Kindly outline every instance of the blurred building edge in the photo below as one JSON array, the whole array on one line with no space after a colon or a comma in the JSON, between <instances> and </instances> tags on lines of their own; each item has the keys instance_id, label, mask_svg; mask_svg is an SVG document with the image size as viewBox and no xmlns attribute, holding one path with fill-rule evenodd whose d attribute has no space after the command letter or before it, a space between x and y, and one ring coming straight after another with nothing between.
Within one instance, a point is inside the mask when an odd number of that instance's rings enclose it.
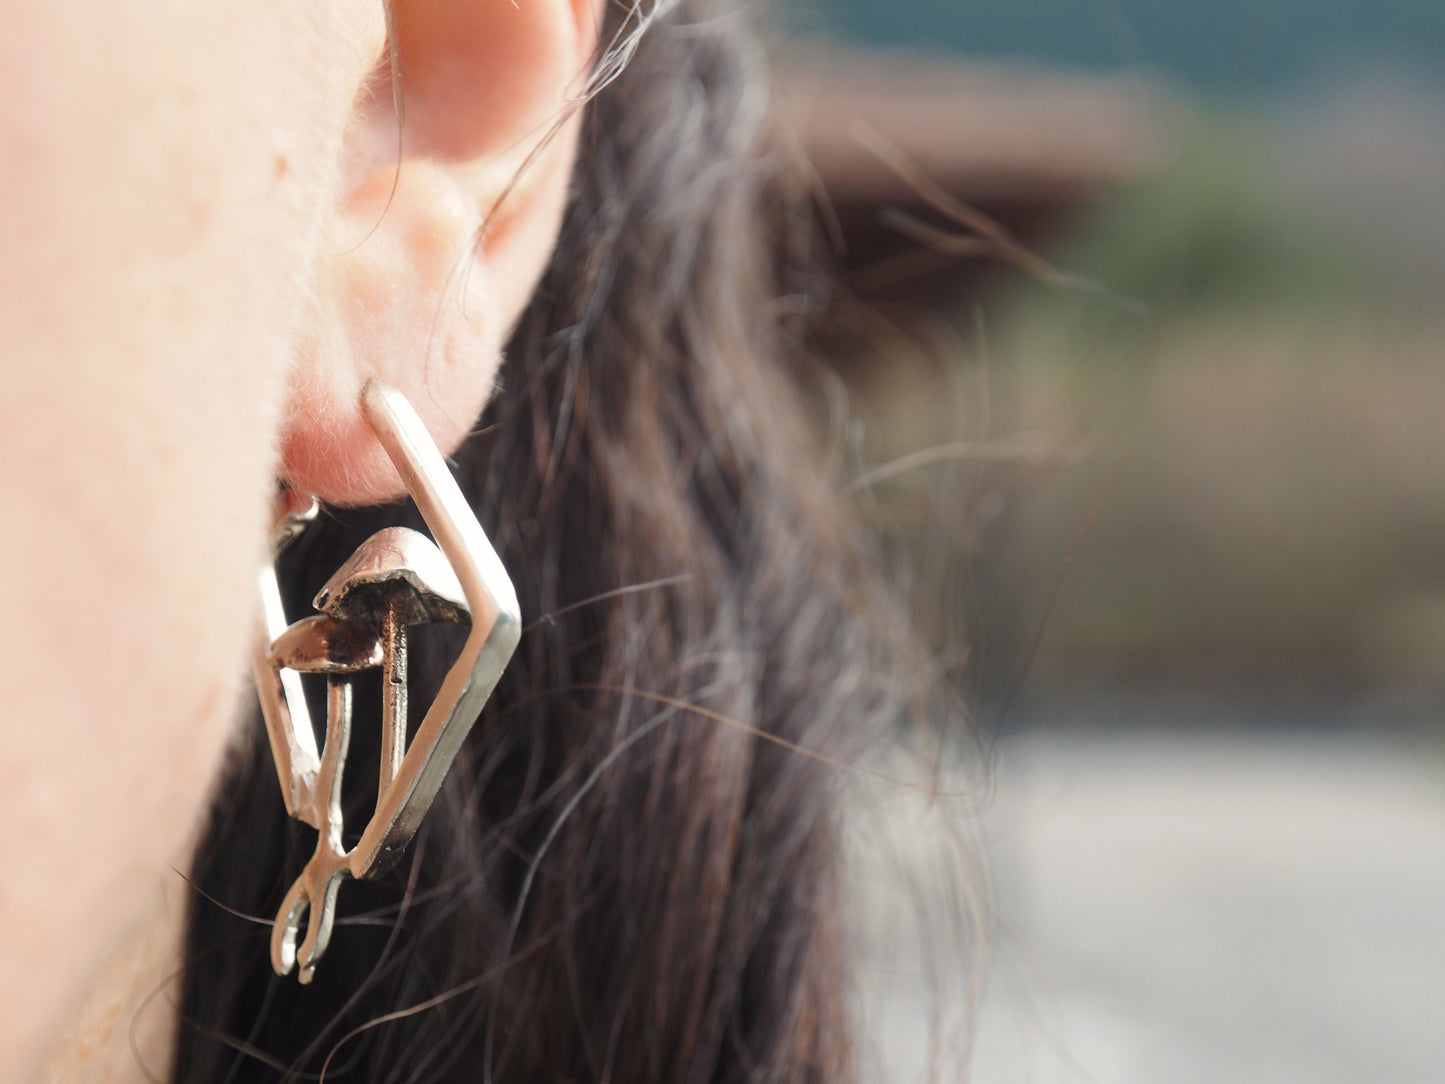
<instances>
[{"instance_id":1,"label":"blurred building edge","mask_svg":"<svg viewBox=\"0 0 1445 1084\"><path fill-rule=\"evenodd\" d=\"M990 603L986 628L973 562L987 569L1002 512L1020 492L1031 492L1077 458L1076 437L1032 427L1022 432L1007 415L1005 381L989 382L988 328L1010 289L1049 270L1032 254L1048 255L1076 223L1108 197L1170 167L1182 149L1183 107L1156 79L1091 75L912 52L830 49L787 52L775 58L775 96L785 125L815 173L822 224L834 240L835 280L827 311L813 329L813 347L843 381L849 415L863 423L848 430L844 474L861 495L863 514L898 556L899 575L917 629L961 683L997 683L971 645L1020 639L1023 619L1000 632L1000 618L1016 607ZM1002 393L996 416L989 403Z\"/></svg>"},{"instance_id":2,"label":"blurred building edge","mask_svg":"<svg viewBox=\"0 0 1445 1084\"><path fill-rule=\"evenodd\" d=\"M941 253L920 253L920 240L899 230L889 211L899 211L956 234L968 233L939 213L877 149L881 141L913 170L963 204L988 216L1028 247L1043 245L1076 214L1111 189L1163 168L1175 155L1178 104L1155 79L1088 75L895 51L829 49L788 52L775 61L778 106L816 173L842 241L841 268L860 294L948 307L977 282L989 262ZM911 255L919 257L894 276L872 273Z\"/></svg>"}]
</instances>

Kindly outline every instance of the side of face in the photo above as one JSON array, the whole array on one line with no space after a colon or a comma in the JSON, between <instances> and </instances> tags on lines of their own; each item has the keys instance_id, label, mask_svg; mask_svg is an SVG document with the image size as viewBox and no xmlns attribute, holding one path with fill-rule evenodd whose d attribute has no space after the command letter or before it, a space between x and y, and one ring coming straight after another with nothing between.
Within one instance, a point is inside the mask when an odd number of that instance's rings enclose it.
<instances>
[{"instance_id":1,"label":"side of face","mask_svg":"<svg viewBox=\"0 0 1445 1084\"><path fill-rule=\"evenodd\" d=\"M27 1080L92 978L162 882L177 877L231 732L246 711L245 659L254 621L253 572L264 557L267 511L277 476L332 503L370 502L398 494L400 484L358 414L357 391L373 375L405 390L445 450L465 437L491 390L502 345L547 262L564 207L577 130L569 111L596 48L600 7L589 0L394 0L389 16L378 0L195 6L150 0L111 5L58 0L13 11L0 51L13 93L0 100L0 313L8 388L0 400L1 583L10 619L0 623L0 653L14 679L0 729L0 814L10 848L0 883L0 1079Z\"/></svg>"}]
</instances>

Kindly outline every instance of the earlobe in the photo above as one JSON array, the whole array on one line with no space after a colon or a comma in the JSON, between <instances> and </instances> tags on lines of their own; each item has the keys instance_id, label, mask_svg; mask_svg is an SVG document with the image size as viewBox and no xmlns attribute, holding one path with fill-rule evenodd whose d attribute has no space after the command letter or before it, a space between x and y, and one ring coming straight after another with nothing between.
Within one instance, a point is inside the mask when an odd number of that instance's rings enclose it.
<instances>
[{"instance_id":1,"label":"earlobe","mask_svg":"<svg viewBox=\"0 0 1445 1084\"><path fill-rule=\"evenodd\" d=\"M307 333L294 367L281 441L282 473L292 485L333 504L373 503L400 495L400 481L359 414L358 396L367 379L378 378L408 395L442 449L452 451L465 437L493 389L501 350L550 256L565 204L577 129L574 102L586 76L597 34L593 0L393 0L390 21L394 38L377 72L359 90L325 254L315 271ZM387 86L395 79L400 119Z\"/></svg>"}]
</instances>

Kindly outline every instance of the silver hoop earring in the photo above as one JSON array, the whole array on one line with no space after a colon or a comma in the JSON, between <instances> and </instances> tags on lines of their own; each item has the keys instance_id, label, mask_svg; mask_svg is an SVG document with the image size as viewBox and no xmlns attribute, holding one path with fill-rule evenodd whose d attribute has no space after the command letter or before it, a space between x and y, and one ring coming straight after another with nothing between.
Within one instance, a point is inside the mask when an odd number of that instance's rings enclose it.
<instances>
[{"instance_id":1,"label":"silver hoop earring","mask_svg":"<svg viewBox=\"0 0 1445 1084\"><path fill-rule=\"evenodd\" d=\"M253 660L257 688L287 813L319 831L315 852L285 896L274 923L270 954L276 974L287 975L300 960L299 982L309 983L330 939L340 881L380 876L400 858L432 803L462 743L494 689L521 636L514 586L420 419L400 392L373 381L362 390L361 410L398 471L435 541L407 528L388 528L368 538L324 586L313 602L318 613L288 625L273 565L264 567L260 579L263 625ZM382 668L382 750L375 811L355 848L344 849L341 783L350 736L353 674ZM407 633L410 626L435 621L470 622L471 631L408 747L407 740ZM317 514L315 501L284 491L279 500L274 547L279 554ZM319 752L301 684L301 673L325 674L329 682L325 743ZM297 934L309 911L307 931L298 953Z\"/></svg>"}]
</instances>

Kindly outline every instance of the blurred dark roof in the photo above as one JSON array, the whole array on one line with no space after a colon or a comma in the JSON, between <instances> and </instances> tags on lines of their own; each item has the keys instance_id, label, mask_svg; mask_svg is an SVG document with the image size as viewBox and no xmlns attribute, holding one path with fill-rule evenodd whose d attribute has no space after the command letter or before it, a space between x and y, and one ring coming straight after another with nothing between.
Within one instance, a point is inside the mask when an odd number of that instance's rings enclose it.
<instances>
[{"instance_id":1,"label":"blurred dark roof","mask_svg":"<svg viewBox=\"0 0 1445 1084\"><path fill-rule=\"evenodd\" d=\"M1160 87L1140 78L1068 75L1017 66L974 64L901 52L834 51L793 55L779 61L779 102L834 199L902 197L908 187L876 151L877 137L896 148L917 169L956 194L979 200L1011 199L1052 192L1061 195L1116 184L1159 166L1169 152L1168 125L1173 108Z\"/></svg>"},{"instance_id":2,"label":"blurred dark roof","mask_svg":"<svg viewBox=\"0 0 1445 1084\"><path fill-rule=\"evenodd\" d=\"M914 54L834 51L786 56L776 62L779 104L818 176L827 211L842 237L841 268L862 295L902 293L914 300L943 305L969 291L991 263L932 250L898 221L904 215L946 232L968 233L929 199L929 186L1000 224L1027 247L1044 245L1082 209L1112 189L1163 167L1173 153L1171 133L1178 109L1159 86L1142 79L1058 74L1018 67L922 58Z\"/></svg>"}]
</instances>

